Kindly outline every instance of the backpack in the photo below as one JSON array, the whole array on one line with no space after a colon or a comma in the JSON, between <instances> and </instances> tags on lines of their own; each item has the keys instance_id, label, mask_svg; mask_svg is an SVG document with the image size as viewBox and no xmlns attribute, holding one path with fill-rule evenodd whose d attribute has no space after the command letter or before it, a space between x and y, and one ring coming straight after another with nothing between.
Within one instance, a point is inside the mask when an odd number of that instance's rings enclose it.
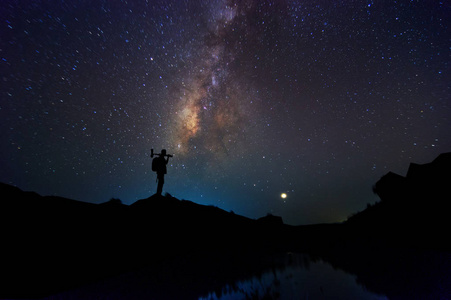
<instances>
[{"instance_id":1,"label":"backpack","mask_svg":"<svg viewBox=\"0 0 451 300\"><path fill-rule=\"evenodd\" d=\"M164 158L164 157L159 156L161 157L157 157L153 158L152 163L152 171L159 173L166 174L166 161Z\"/></svg>"}]
</instances>

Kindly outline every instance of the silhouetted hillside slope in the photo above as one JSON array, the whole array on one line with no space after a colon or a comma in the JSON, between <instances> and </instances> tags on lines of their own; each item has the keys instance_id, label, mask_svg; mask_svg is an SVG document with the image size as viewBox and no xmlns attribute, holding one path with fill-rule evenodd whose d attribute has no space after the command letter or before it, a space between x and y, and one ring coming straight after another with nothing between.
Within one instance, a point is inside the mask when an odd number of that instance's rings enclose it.
<instances>
[{"instance_id":1,"label":"silhouetted hillside slope","mask_svg":"<svg viewBox=\"0 0 451 300\"><path fill-rule=\"evenodd\" d=\"M2 286L0 290L0 296L29 296L44 295L128 270L157 263L160 259L204 251L244 254L261 249L265 251L273 251L281 245L283 223L278 219L277 226L271 227L273 221L265 222L267 216L258 221L224 211L216 207L196 204L190 201L156 195L136 202L130 206L121 204L119 200L114 200L101 204L92 204L49 195L44 197L32 192L24 192L15 187L0 183L0 224L2 232Z\"/></svg>"},{"instance_id":2,"label":"silhouetted hillside slope","mask_svg":"<svg viewBox=\"0 0 451 300\"><path fill-rule=\"evenodd\" d=\"M367 230L367 234L376 234L388 236L399 241L407 241L414 244L425 246L429 245L440 248L448 248L448 240L444 237L451 224L450 213L451 192L450 188L451 182L451 153L445 153L438 156L433 162L421 165L411 162L406 177L390 172L383 177L374 185L374 192L380 197L381 201L373 205L368 205L367 209L349 218L346 223Z\"/></svg>"}]
</instances>

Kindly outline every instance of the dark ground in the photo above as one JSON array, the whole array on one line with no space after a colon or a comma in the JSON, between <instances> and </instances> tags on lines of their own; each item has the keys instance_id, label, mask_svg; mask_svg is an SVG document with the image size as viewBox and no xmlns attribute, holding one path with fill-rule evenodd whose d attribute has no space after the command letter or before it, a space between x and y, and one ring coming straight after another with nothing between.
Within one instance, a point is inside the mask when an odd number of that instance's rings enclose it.
<instances>
[{"instance_id":1,"label":"dark ground","mask_svg":"<svg viewBox=\"0 0 451 300\"><path fill-rule=\"evenodd\" d=\"M45 197L4 184L0 184L1 271L0 298L38 298L55 294L124 274L138 274L148 282L154 282L151 298L168 299L183 295L183 299L193 299L212 290L219 290L226 285L279 266L274 257L281 253L296 252L309 254L311 258L324 260L334 267L356 275L358 282L370 291L385 295L391 299L451 299L451 249L449 245L449 203L450 155L439 156L432 164L411 166L406 178L389 172L375 186L375 192L382 198L380 202L351 217L345 223L302 226L286 226L279 217L269 215L255 221L215 207L201 205L171 197L154 195L128 206L115 199L102 204L92 204L53 196Z\"/></svg>"}]
</instances>

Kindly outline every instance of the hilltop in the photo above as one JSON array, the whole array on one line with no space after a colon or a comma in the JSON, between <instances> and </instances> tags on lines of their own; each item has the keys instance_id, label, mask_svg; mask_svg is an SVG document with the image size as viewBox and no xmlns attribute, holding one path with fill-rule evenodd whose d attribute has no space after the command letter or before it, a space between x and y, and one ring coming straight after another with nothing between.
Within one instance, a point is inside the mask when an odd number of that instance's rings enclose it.
<instances>
[{"instance_id":1,"label":"hilltop","mask_svg":"<svg viewBox=\"0 0 451 300\"><path fill-rule=\"evenodd\" d=\"M215 207L202 205L186 200L179 200L169 195L164 196L154 195L146 199L139 200L131 205L125 205L116 199L100 204L94 204L53 196L41 196L33 192L25 192L16 187L0 183L0 219L0 225L3 230L2 269L2 287L0 291L0 297L22 297L47 295L109 276L151 265L180 256L196 255L210 251L244 256L246 253L260 251L277 251L282 245L282 232L285 227L280 217L269 215L256 220L247 218Z\"/></svg>"}]
</instances>

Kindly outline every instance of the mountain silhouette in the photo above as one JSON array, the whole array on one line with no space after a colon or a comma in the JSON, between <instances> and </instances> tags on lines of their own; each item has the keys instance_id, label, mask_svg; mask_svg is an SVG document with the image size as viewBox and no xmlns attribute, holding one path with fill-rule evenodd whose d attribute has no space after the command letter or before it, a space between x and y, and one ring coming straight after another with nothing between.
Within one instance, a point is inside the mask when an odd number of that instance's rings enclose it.
<instances>
[{"instance_id":1,"label":"mountain silhouette","mask_svg":"<svg viewBox=\"0 0 451 300\"><path fill-rule=\"evenodd\" d=\"M449 187L451 183L451 153L443 153L430 163L422 164L411 163L405 177L391 172L387 173L374 185L373 190L379 197L381 201L373 205L369 205L365 210L350 217L346 223L354 227L358 227L367 234L374 234L402 243L404 242L423 247L432 247L451 250L447 240L442 235L451 224L449 216L450 211L451 193Z\"/></svg>"},{"instance_id":2,"label":"mountain silhouette","mask_svg":"<svg viewBox=\"0 0 451 300\"><path fill-rule=\"evenodd\" d=\"M188 290L217 286L241 276L270 267L264 258L267 254L291 251L303 252L330 262L335 266L359 275L360 280L367 286L378 292L385 292L381 286L383 275L375 280L365 272L371 270L377 272L394 248L411 247L417 249L450 250L445 237L450 224L448 213L451 153L444 153L430 163L422 165L411 164L405 177L389 172L375 184L374 189L381 201L354 215L342 224L322 224L303 226L292 226L284 224L281 217L270 215L255 220L212 206L201 205L187 200L180 200L168 195L155 195L126 206L117 198L98 205L54 196L42 196L33 192L25 192L14 186L0 183L0 225L2 229L1 276L0 298L25 298L42 297L117 275L146 267L154 270L153 278L164 278L176 285L178 279L181 286L189 286L183 295L188 298ZM191 277L182 277L173 278L172 270L169 266L179 270L183 266L191 271ZM372 253L380 258L376 262L362 253ZM205 277L213 268L222 272L215 272L215 278ZM366 269L362 269L362 265L373 266ZM200 278L196 285L193 278Z\"/></svg>"},{"instance_id":3,"label":"mountain silhouette","mask_svg":"<svg viewBox=\"0 0 451 300\"><path fill-rule=\"evenodd\" d=\"M216 207L197 204L186 200L179 200L169 195L164 196L156 195L137 201L131 205L124 205L117 198L101 204L94 204L53 196L41 196L33 192L25 192L16 187L0 183L1 200L0 205L0 223L3 233L2 241L5 246L2 250L2 286L0 290L0 297L31 297L47 295L109 276L153 264L180 254L195 253L208 249L223 253L245 253L259 251L275 251L279 247L284 226L281 217L268 216L257 220L250 219Z\"/></svg>"}]
</instances>

